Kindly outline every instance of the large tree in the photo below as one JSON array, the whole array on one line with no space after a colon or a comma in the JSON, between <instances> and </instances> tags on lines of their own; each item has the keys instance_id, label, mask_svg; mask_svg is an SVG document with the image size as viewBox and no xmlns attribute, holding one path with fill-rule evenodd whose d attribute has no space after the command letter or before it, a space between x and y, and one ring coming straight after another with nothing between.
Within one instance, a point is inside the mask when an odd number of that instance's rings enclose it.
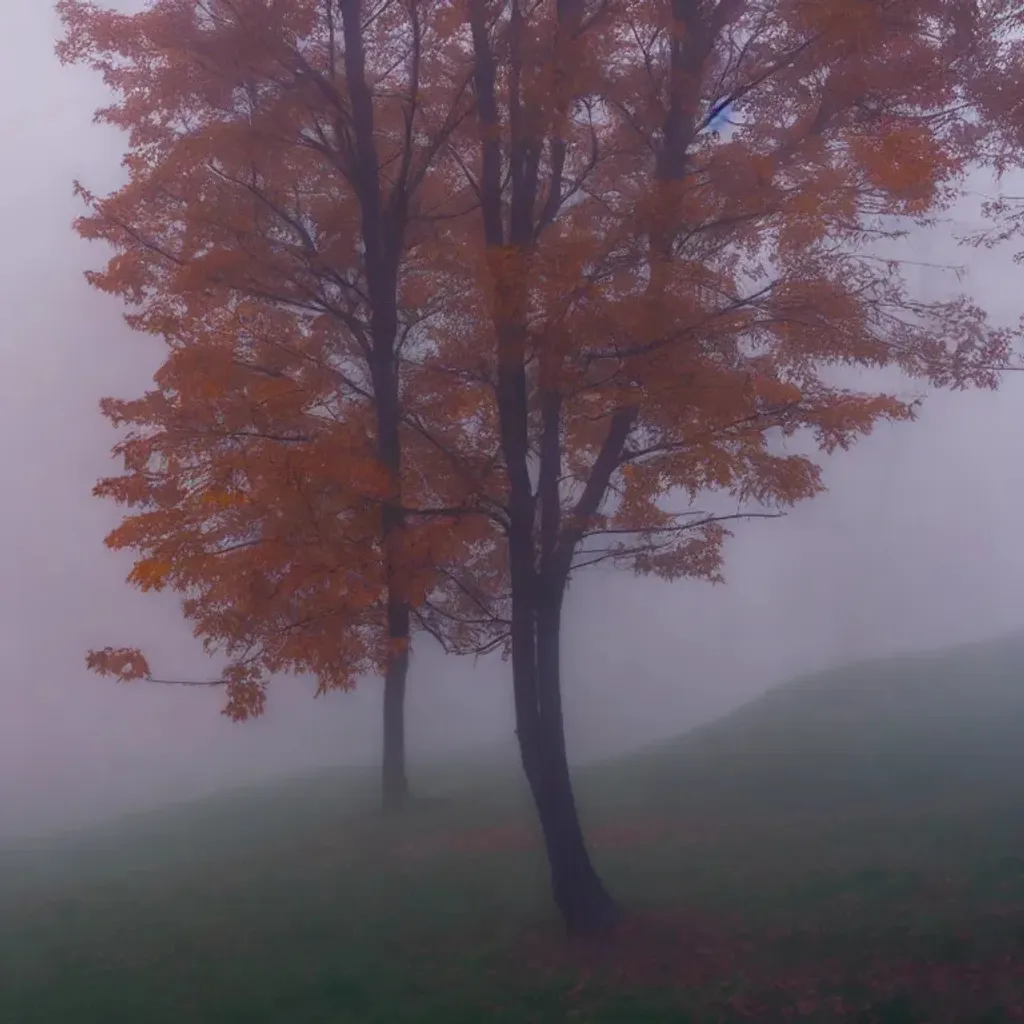
<instances>
[{"instance_id":1,"label":"large tree","mask_svg":"<svg viewBox=\"0 0 1024 1024\"><path fill-rule=\"evenodd\" d=\"M494 389L501 459L490 493L505 508L516 725L522 758L544 833L555 899L571 932L594 932L613 924L620 912L591 864L574 802L563 730L560 678L562 606L572 572L601 560L662 577L719 579L726 526L695 503L717 491L743 513L782 509L823 490L818 461L787 451L782 439L800 433L826 453L847 447L881 420L910 420L914 397L846 387L836 368L897 368L924 387L995 387L1011 336L987 327L984 312L961 295L928 302L910 292L897 244L908 231L929 225L962 192L964 171L987 154L988 127L972 99L986 74L989 96L1020 76L1004 0L664 0L655 3L590 0L465 0L460 39L473 66L476 111L447 146L454 176L461 174L479 198L478 213L451 226L452 243L467 255L464 321L477 325L476 365L484 364ZM725 115L732 123L724 138L713 128Z\"/></svg>"},{"instance_id":2,"label":"large tree","mask_svg":"<svg viewBox=\"0 0 1024 1024\"><path fill-rule=\"evenodd\" d=\"M128 133L127 183L106 197L78 188L91 210L76 226L83 236L108 242L116 253L90 283L125 300L132 328L163 338L169 350L152 391L138 401L105 401L106 416L133 429L120 447L126 474L100 482L96 493L137 508L107 542L140 555L130 580L145 589L167 585L186 595L184 610L208 649L229 655L227 714L239 719L262 712L266 677L281 671L313 673L322 689L349 688L362 673L384 674L383 799L391 807L406 799L404 705L411 633L421 624L458 649L480 646L472 613L464 622L429 597L446 584L463 592L477 520L454 520L439 507L441 490L458 493L459 483L428 438L437 433L451 441L470 393L439 390L418 365L431 349L428 327L446 295L444 261L432 248L432 223L457 211L464 200L430 172L436 153L471 108L468 72L446 50L445 6L410 0L365 7L357 0L205 0L156 0L134 15L101 9L83 0L61 0L61 60L86 63L101 72L115 99L96 118ZM104 649L89 656L92 667L127 678L150 677L145 658L133 648Z\"/></svg>"}]
</instances>

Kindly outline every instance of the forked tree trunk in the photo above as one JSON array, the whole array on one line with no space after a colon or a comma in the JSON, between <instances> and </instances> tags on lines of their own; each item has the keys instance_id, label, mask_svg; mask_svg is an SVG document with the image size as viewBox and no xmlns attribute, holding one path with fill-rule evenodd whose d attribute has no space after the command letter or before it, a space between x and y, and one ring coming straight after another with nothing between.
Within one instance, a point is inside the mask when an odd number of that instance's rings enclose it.
<instances>
[{"instance_id":1,"label":"forked tree trunk","mask_svg":"<svg viewBox=\"0 0 1024 1024\"><path fill-rule=\"evenodd\" d=\"M556 155L544 207L554 206L538 220L540 142L529 127L533 114L524 113L522 90L525 29L521 8L513 4L507 49L502 49L501 66L492 46L488 8L482 0L471 0L468 10L475 59L474 76L481 145L479 196L486 247L495 256L493 322L496 331L498 420L508 483L507 534L511 592L511 648L517 736L523 765L540 820L551 873L552 894L570 934L594 935L613 927L621 914L596 872L584 842L573 793L564 739L559 668L560 616L575 540L562 544L560 491L561 432L558 375L542 365L545 418L537 495L531 477L531 386L527 372L531 299L529 285L531 255L545 223L557 214L563 193L562 162ZM584 5L577 0L558 3L559 34L567 43L577 39ZM499 79L511 94L507 152L503 153L505 130L499 108ZM551 138L551 146L565 157L565 140ZM571 97L560 101L563 115L569 116ZM503 167L510 170L508 203ZM539 510L541 538L535 535ZM600 500L608 481L595 492Z\"/></svg>"}]
</instances>

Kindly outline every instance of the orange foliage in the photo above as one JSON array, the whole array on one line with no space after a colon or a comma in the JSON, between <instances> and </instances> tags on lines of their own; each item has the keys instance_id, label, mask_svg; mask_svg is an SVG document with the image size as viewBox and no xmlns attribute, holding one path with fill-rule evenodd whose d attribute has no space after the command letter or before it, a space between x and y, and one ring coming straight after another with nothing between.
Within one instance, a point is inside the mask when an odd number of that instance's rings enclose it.
<instances>
[{"instance_id":1,"label":"orange foliage","mask_svg":"<svg viewBox=\"0 0 1024 1024\"><path fill-rule=\"evenodd\" d=\"M147 661L140 651L130 648L116 648L107 647L100 651L91 651L87 658L88 667L102 675L112 675L122 681L129 681L150 678L151 674Z\"/></svg>"},{"instance_id":2,"label":"orange foliage","mask_svg":"<svg viewBox=\"0 0 1024 1024\"><path fill-rule=\"evenodd\" d=\"M94 492L129 508L106 544L138 555L128 582L142 590L174 589L208 652L227 655L228 714L238 719L262 711L264 679L287 670L316 675L321 690L351 687L359 675L383 672L405 653L412 628L426 628L452 649L481 649L502 626L481 613L482 594L461 578L476 561L495 559L484 545L490 521L461 507L479 457L467 450L454 468L444 450L469 418L479 423L480 385L464 379L456 389L437 373L432 323L442 312L452 278L431 226L465 200L432 170L432 159L470 105L466 78L446 47L448 13L442 5L390 5L367 23L356 4L157 1L138 14L120 14L80 0L63 0L60 57L97 68L117 97L97 118L128 132L127 183L105 198L77 187L90 212L76 224L82 236L107 242L116 250L103 271L88 275L93 285L126 301L130 326L164 340L168 352L148 394L134 400L104 400L103 413L127 434L116 448L125 472L100 481ZM143 659L110 649L90 655L90 667L126 678L150 677Z\"/></svg>"},{"instance_id":3,"label":"orange foliage","mask_svg":"<svg viewBox=\"0 0 1024 1024\"><path fill-rule=\"evenodd\" d=\"M133 429L118 449L127 470L96 489L134 510L107 542L140 553L130 580L143 589L173 587L206 644L263 673L301 669L338 688L386 664L398 635L383 622L396 599L454 650L476 649L502 637L515 599L504 538L521 531L530 575L559 590L575 567L606 561L663 576L720 579L725 518L695 511L698 496L717 491L740 501L740 514L781 510L822 490L819 466L776 440L809 433L825 452L847 447L881 420L909 420L913 402L847 386L837 369L893 367L928 386L994 386L1012 339L964 297L927 303L912 296L888 245L950 205L972 160L1008 161L1005 91L1023 79L1013 0L718 0L641 3L404 0L361 9L358 1L155 0L140 14L110 13L82 0L61 0L63 60L92 64L118 96L98 117L129 132L128 184L103 199L81 190L91 209L78 230L117 249L93 284L131 303L130 324L165 339L170 351L151 392L137 401L105 403L106 416ZM391 402L400 459L382 455L381 402ZM366 110L372 111L373 163L366 160Z\"/></svg>"},{"instance_id":4,"label":"orange foliage","mask_svg":"<svg viewBox=\"0 0 1024 1024\"><path fill-rule=\"evenodd\" d=\"M1019 8L1008 0L966 6L942 0L787 0L660 4L488 4L466 1L461 43L476 77L477 114L452 135L450 180L470 180L480 201L475 215L445 223L449 245L466 255L466 288L454 298L461 322L477 324L476 358L496 385L501 454L490 483L492 498L509 508L519 496L536 544L530 564L547 586L561 587L571 566L606 560L667 576L719 578L723 520L694 512L666 513L674 495L719 491L740 499L742 511L771 512L812 496L821 490L819 468L804 455L787 455L774 439L809 432L825 452L847 447L881 420L911 419L914 402L848 387L837 370L893 367L929 386L992 387L1011 350L1012 334L987 326L984 312L962 296L928 303L911 294L892 247L914 223L923 225L955 201L970 162L986 159L998 135L994 125L979 124L969 104L1020 74L1022 59L1011 28ZM725 138L712 123L725 110L733 122ZM560 569L547 575L544 546ZM545 465L558 485L544 491ZM457 366L465 353L451 348L448 357ZM554 529L542 540L546 516Z\"/></svg>"}]
</instances>

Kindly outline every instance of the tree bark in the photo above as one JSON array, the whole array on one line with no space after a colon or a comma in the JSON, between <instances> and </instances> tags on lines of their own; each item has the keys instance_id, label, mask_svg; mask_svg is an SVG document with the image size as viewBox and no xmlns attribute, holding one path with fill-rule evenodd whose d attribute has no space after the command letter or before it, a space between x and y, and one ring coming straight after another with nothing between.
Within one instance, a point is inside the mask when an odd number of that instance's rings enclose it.
<instances>
[{"instance_id":1,"label":"tree bark","mask_svg":"<svg viewBox=\"0 0 1024 1024\"><path fill-rule=\"evenodd\" d=\"M409 656L407 649L393 654L386 670L384 682L383 709L382 803L384 811L391 812L401 810L408 802L409 790L406 770L405 729L404 712Z\"/></svg>"},{"instance_id":2,"label":"tree bark","mask_svg":"<svg viewBox=\"0 0 1024 1024\"><path fill-rule=\"evenodd\" d=\"M401 453L397 431L398 416L397 383L393 372L382 371L378 376L378 448L381 460L392 476L396 496L385 502L382 509L382 543L385 557L388 594L386 615L389 648L384 676L382 774L382 807L387 812L400 810L407 802L409 790L406 772L405 731L405 695L410 656L410 608L400 595L400 566L395 549L405 520L400 505L401 486L400 481Z\"/></svg>"},{"instance_id":3,"label":"tree bark","mask_svg":"<svg viewBox=\"0 0 1024 1024\"><path fill-rule=\"evenodd\" d=\"M365 65L362 4L359 0L344 0L340 4L344 41L344 58L351 110L354 162L352 181L360 206L367 290L371 309L369 360L376 416L378 458L390 477L391 489L381 508L381 539L385 562L387 597L386 612L388 649L384 685L382 799L385 810L395 810L405 804L408 793L405 767L404 706L410 639L410 609L401 594L401 564L396 552L405 519L402 507L402 451L400 433L401 409L396 341L398 334L397 272L406 224L407 200L403 187L396 186L390 204L382 198L380 161L376 147L373 97Z\"/></svg>"},{"instance_id":4,"label":"tree bark","mask_svg":"<svg viewBox=\"0 0 1024 1024\"><path fill-rule=\"evenodd\" d=\"M474 82L481 130L480 205L486 247L502 259L495 261L493 321L497 338L497 398L501 444L508 484L507 531L511 595L511 650L517 736L521 758L541 824L550 869L553 896L570 935L599 935L616 924L621 912L596 873L585 844L575 802L564 739L559 666L561 610L571 560L560 553L560 402L556 379L545 381L545 442L541 456L539 494L534 494L531 478L531 387L527 372L530 259L541 222L537 220L540 159L545 140L530 131L530 118L524 116L522 88L525 25L520 5L512 5L507 51L503 56L508 96L507 120L509 188L507 231L502 142L505 133L498 102L499 69L489 34L488 10L483 0L470 0L469 15L475 59ZM541 218L553 219L562 197L561 164L557 156ZM574 0L558 3L560 30L572 39L583 6ZM535 531L538 510L541 518L540 538ZM556 155L564 140L553 140Z\"/></svg>"},{"instance_id":5,"label":"tree bark","mask_svg":"<svg viewBox=\"0 0 1024 1024\"><path fill-rule=\"evenodd\" d=\"M549 865L553 897L569 935L580 937L601 935L611 930L622 918L621 910L604 885L593 864L585 842L574 795L565 742L560 673L561 609L565 582L544 581L536 576L531 627L535 659L513 666L517 714L517 733L522 761L540 821Z\"/></svg>"},{"instance_id":6,"label":"tree bark","mask_svg":"<svg viewBox=\"0 0 1024 1024\"><path fill-rule=\"evenodd\" d=\"M621 910L603 883L592 863L581 829L567 765L558 756L552 744L540 754L550 763L544 774L544 787L533 795L541 824L550 871L552 894L569 935L576 937L591 937L606 934L621 920Z\"/></svg>"}]
</instances>

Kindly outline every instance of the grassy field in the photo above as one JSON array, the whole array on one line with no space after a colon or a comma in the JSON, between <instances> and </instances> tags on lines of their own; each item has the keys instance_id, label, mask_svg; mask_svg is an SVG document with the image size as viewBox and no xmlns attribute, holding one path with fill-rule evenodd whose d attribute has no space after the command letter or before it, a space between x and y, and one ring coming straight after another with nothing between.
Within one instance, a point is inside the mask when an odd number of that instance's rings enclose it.
<instances>
[{"instance_id":1,"label":"grassy field","mask_svg":"<svg viewBox=\"0 0 1024 1024\"><path fill-rule=\"evenodd\" d=\"M711 1021L993 1022L1024 1020L1024 641L1016 639L936 655L854 667L784 687L708 728L618 763L580 768L579 791L596 858L608 882L633 913L620 934L601 946L567 944L550 912L544 866L529 809L515 777L434 766L416 777L425 799L400 820L383 822L373 812L374 774L339 770L145 815L55 841L0 852L0 1023L9 1024L398 1024L402 1022Z\"/></svg>"}]
</instances>

